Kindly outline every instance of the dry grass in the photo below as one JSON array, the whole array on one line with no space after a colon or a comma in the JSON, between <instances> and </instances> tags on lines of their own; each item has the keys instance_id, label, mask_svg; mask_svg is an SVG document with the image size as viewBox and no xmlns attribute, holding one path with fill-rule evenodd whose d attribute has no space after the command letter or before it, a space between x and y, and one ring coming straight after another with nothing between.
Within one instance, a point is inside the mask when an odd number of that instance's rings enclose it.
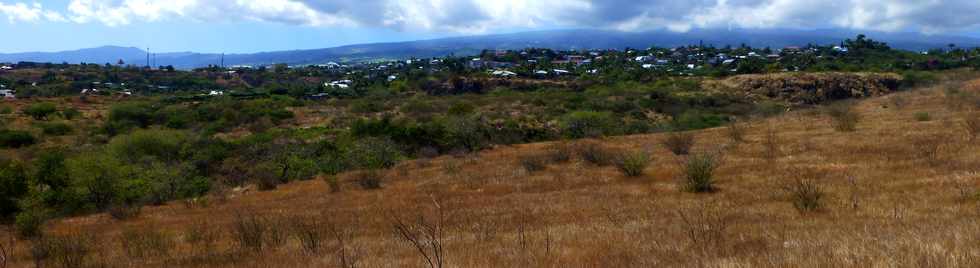
<instances>
[{"instance_id":1,"label":"dry grass","mask_svg":"<svg viewBox=\"0 0 980 268\"><path fill-rule=\"evenodd\" d=\"M850 108L862 116L860 127L849 133L833 130L826 116L799 120L788 115L753 123L738 150L725 152L725 162L712 173L718 190L708 195L683 192L676 180L683 172L682 166L670 164L684 159L659 146L664 134L614 137L592 142L605 153L649 148L655 163L646 171L644 180L629 179L614 166L599 166L583 161L556 162L543 171L528 173L514 162L520 156L548 151L550 144L531 144L502 147L461 158L441 157L430 160L432 164L386 175L384 189L362 190L351 176L340 176L345 192L326 194L327 182L314 180L286 184L271 192L250 191L204 207L175 204L144 208L140 215L125 221L114 221L106 214L56 220L44 230L54 238L83 232L98 238L99 243L64 243L62 249L84 244L81 253L55 259L50 253L42 261L47 264L83 262L92 266L135 267L440 267L476 267L980 267L980 205L974 197L980 180L980 146L960 134L969 110L946 109L943 89L938 87L904 93L904 109L886 109L887 97L866 99ZM148 254L140 259L130 259L120 248L124 230L139 230L181 235L167 254ZM818 213L800 213L787 196L784 188L802 177L796 169L823 175L816 179L821 193ZM268 246L268 232L242 243L234 229L252 230L249 220L236 218L236 212L253 213L264 230L280 227L288 234L279 247ZM943 135L955 150L940 151L941 165L932 165L915 139ZM725 128L696 131L698 141L691 152L705 152L731 140ZM34 264L30 249L54 243L19 241L9 253L9 267L29 267ZM766 124L778 130L779 157L766 158ZM923 110L945 120L917 122L909 118ZM963 84L961 91L980 92L980 80ZM304 219L300 227L270 219Z\"/></svg>"}]
</instances>

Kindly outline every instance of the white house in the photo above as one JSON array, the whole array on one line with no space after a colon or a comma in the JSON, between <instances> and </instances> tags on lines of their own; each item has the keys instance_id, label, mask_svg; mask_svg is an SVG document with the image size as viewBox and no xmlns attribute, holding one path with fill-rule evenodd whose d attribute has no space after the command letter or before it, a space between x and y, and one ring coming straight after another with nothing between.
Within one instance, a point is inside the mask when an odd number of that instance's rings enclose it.
<instances>
[{"instance_id":1,"label":"white house","mask_svg":"<svg viewBox=\"0 0 980 268\"><path fill-rule=\"evenodd\" d=\"M494 76L501 77L513 77L517 75L516 73L510 71L502 70L497 70L490 73Z\"/></svg>"},{"instance_id":2,"label":"white house","mask_svg":"<svg viewBox=\"0 0 980 268\"><path fill-rule=\"evenodd\" d=\"M0 66L0 70L13 70L13 67L4 65L5 66Z\"/></svg>"},{"instance_id":3,"label":"white house","mask_svg":"<svg viewBox=\"0 0 980 268\"><path fill-rule=\"evenodd\" d=\"M208 95L211 96L223 96L224 94L224 92L222 91L211 90Z\"/></svg>"},{"instance_id":4,"label":"white house","mask_svg":"<svg viewBox=\"0 0 980 268\"><path fill-rule=\"evenodd\" d=\"M14 90L3 88L5 89L0 89L0 97L4 98L5 99L11 99L15 98L15 94Z\"/></svg>"},{"instance_id":5,"label":"white house","mask_svg":"<svg viewBox=\"0 0 980 268\"><path fill-rule=\"evenodd\" d=\"M350 84L352 84L352 80L340 80L338 81L334 81L325 83L324 86L327 87L332 87L344 89L349 88Z\"/></svg>"},{"instance_id":6,"label":"white house","mask_svg":"<svg viewBox=\"0 0 980 268\"><path fill-rule=\"evenodd\" d=\"M571 72L566 70L560 69L554 69L553 72L557 75L566 75L571 73Z\"/></svg>"}]
</instances>

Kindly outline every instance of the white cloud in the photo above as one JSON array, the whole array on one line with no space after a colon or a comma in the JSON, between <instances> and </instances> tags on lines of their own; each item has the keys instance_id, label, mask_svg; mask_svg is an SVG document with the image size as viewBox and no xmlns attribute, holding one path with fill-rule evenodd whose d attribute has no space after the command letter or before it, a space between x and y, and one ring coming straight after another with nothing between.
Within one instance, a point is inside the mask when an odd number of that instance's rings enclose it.
<instances>
[{"instance_id":1,"label":"white cloud","mask_svg":"<svg viewBox=\"0 0 980 268\"><path fill-rule=\"evenodd\" d=\"M23 3L11 3L13 4L0 3L0 14L5 15L10 23L14 23L19 21L32 22L39 21L44 15L42 6L38 3L34 3L30 5Z\"/></svg>"},{"instance_id":2,"label":"white cloud","mask_svg":"<svg viewBox=\"0 0 980 268\"><path fill-rule=\"evenodd\" d=\"M257 21L310 26L350 26L383 27L401 30L468 32L492 32L496 29L551 27L588 27L633 30L668 29L674 31L685 31L695 28L828 28L832 27L892 31L907 30L929 32L971 29L980 26L980 0L849 0L833 1L787 0L522 0L71 0L60 12L44 8L39 4L0 2L0 12L12 22L54 21L59 22L94 23L115 26L147 21L174 20L187 20L204 22L223 21Z\"/></svg>"}]
</instances>

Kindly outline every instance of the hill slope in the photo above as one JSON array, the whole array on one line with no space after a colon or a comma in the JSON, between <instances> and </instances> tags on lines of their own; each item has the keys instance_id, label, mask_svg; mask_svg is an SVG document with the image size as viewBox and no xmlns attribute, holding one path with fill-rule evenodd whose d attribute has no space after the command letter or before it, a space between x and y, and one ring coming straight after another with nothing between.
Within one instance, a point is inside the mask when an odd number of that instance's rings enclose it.
<instances>
[{"instance_id":1,"label":"hill slope","mask_svg":"<svg viewBox=\"0 0 980 268\"><path fill-rule=\"evenodd\" d=\"M354 173L341 176L341 192L331 193L323 180L294 183L269 192L254 192L247 189L231 190L207 199L147 208L135 220L115 221L105 214L61 220L48 228L55 234L92 234L101 242L92 246L89 262L162 267L177 265L195 267L279 267L338 266L355 262L362 267L399 266L425 267L418 249L398 238L404 233L420 242L428 256L432 256L431 244L441 249L448 267L600 266L615 267L703 266L828 267L914 266L977 267L980 263L978 211L980 144L967 139L962 120L976 115L977 103L961 103L949 88L980 95L980 81L947 82L938 86L860 101L854 109L862 116L855 132L835 132L826 116L814 110L804 110L749 123L744 142L732 143L725 128L696 131L695 152L723 151L723 162L715 174L717 191L699 194L682 192L678 182L684 157L672 155L661 144L662 134L607 138L591 142L617 151L648 150L654 160L639 178L624 177L614 166L597 166L574 156L570 162L550 164L542 171L526 172L518 159L550 151L552 144L532 144L499 148L457 158L447 157L403 163L384 174L382 190L360 190ZM798 213L785 189L798 189L800 179L810 181L825 193L816 212ZM267 238L292 233L281 245L272 238L262 249L242 250L237 242L254 218ZM14 266L29 263L26 241L14 252ZM319 251L305 252L310 236L323 243ZM134 248L139 257L122 250L147 242L151 246ZM933 120L914 120L917 113L929 113ZM176 243L153 244L154 239Z\"/></svg>"},{"instance_id":2,"label":"hill slope","mask_svg":"<svg viewBox=\"0 0 980 268\"><path fill-rule=\"evenodd\" d=\"M451 55L474 55L485 49L517 49L529 47L560 49L622 49L627 47L644 48L651 46L671 47L703 43L718 46L747 44L751 46L779 48L792 45L821 44L835 44L847 38L852 38L861 32L842 30L815 30L811 31L779 29L775 30L744 30L695 30L685 33L663 31L641 32L625 32L598 30L557 30L460 37L404 42L351 45L332 48L225 55L224 60L225 65L262 65L280 63L295 64L317 64L332 61L367 61L385 59L425 58ZM34 61L59 63L64 62L115 63L120 59L132 64L143 65L146 61L146 53L136 48L110 47L102 47L72 51L0 54L0 62ZM974 47L980 45L980 40L966 37L950 36L926 36L921 34L903 33L867 32L869 37L887 42L897 48L912 50L923 50L933 48L942 48L951 43L964 47ZM171 65L181 68L203 67L211 64L216 65L221 62L221 55L212 53L177 52L156 54L156 65Z\"/></svg>"}]
</instances>

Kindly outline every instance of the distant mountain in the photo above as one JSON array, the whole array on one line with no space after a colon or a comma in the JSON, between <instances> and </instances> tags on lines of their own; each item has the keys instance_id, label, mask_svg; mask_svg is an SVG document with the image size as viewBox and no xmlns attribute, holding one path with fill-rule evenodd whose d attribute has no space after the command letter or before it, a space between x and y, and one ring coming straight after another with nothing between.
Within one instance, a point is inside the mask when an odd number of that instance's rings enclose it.
<instances>
[{"instance_id":1,"label":"distant mountain","mask_svg":"<svg viewBox=\"0 0 980 268\"><path fill-rule=\"evenodd\" d=\"M531 47L559 49L601 49L646 48L651 46L670 47L703 43L717 46L746 44L755 47L769 47L778 48L792 45L821 44L835 44L859 34L864 33L870 38L889 43L892 47L916 51L944 47L948 44L955 44L960 47L980 47L980 39L957 36L927 35L911 33L862 32L847 30L789 30L785 29L741 30L695 30L685 33L662 31L638 32L626 32L599 30L557 30L446 38L429 40L352 45L320 49L267 52L247 54L228 54L224 56L224 65L260 65L282 63L294 65L303 64L318 64L332 61L343 62L353 62L392 59L440 57L450 55L474 55L485 49L517 49ZM127 63L139 65L146 63L146 52L138 48L106 46L72 51L0 54L0 62L32 61L36 62L103 63L115 63L121 59ZM180 52L155 54L155 65L172 65L178 68L191 68L220 64L222 55L218 54Z\"/></svg>"}]
</instances>

